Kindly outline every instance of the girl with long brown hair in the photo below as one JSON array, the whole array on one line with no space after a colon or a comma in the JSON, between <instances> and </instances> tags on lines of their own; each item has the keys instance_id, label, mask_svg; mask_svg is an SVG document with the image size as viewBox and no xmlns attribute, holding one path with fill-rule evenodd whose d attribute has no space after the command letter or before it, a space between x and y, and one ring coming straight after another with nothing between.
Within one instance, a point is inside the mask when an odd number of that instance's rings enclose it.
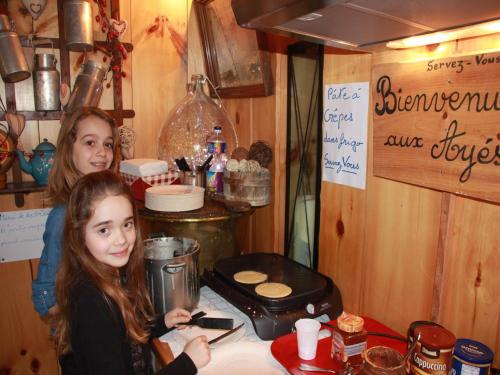
<instances>
[{"instance_id":1,"label":"girl with long brown hair","mask_svg":"<svg viewBox=\"0 0 500 375\"><path fill-rule=\"evenodd\" d=\"M145 284L144 251L138 224L138 217L134 200L127 185L115 174L108 171L87 174L77 182L70 195L64 227L62 263L58 273L56 287L59 312L56 316L56 341L63 374L152 374L152 368L148 339L159 336L179 323L189 321L191 317L187 310L175 309L162 316L153 319L153 311ZM182 353L166 367L160 370L159 374L194 374L211 359L206 336L200 336L188 343Z\"/></svg>"},{"instance_id":2,"label":"girl with long brown hair","mask_svg":"<svg viewBox=\"0 0 500 375\"><path fill-rule=\"evenodd\" d=\"M59 132L55 158L50 172L48 185L49 203L54 205L48 216L43 237L44 245L38 268L37 278L32 282L32 299L36 310L42 317L56 310L55 285L56 274L61 256L61 242L66 205L72 187L79 178L87 173L109 169L117 170L120 156L118 130L114 119L101 109L93 107L83 107L65 116Z\"/></svg>"}]
</instances>

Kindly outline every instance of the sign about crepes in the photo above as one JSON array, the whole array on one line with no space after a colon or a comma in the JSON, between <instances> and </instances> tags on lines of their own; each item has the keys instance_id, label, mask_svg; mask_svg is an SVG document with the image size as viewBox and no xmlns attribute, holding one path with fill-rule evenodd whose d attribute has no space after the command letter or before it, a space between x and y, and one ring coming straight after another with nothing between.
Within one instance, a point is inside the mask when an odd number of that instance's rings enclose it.
<instances>
[{"instance_id":1,"label":"sign about crepes","mask_svg":"<svg viewBox=\"0 0 500 375\"><path fill-rule=\"evenodd\" d=\"M500 203L500 52L405 63L382 64L374 66L372 74L373 145L374 175L489 201Z\"/></svg>"}]
</instances>

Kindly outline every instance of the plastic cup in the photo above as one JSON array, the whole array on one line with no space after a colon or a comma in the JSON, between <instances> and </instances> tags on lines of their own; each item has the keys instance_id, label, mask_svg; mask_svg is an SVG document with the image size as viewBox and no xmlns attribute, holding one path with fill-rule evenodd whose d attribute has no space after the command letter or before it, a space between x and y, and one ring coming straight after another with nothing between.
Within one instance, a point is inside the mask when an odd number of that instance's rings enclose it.
<instances>
[{"instance_id":1,"label":"plastic cup","mask_svg":"<svg viewBox=\"0 0 500 375\"><path fill-rule=\"evenodd\" d=\"M316 355L318 339L318 335L321 327L321 323L313 319L305 319L300 319L295 322L295 326L297 333L298 351L300 359L309 360L314 359Z\"/></svg>"}]
</instances>

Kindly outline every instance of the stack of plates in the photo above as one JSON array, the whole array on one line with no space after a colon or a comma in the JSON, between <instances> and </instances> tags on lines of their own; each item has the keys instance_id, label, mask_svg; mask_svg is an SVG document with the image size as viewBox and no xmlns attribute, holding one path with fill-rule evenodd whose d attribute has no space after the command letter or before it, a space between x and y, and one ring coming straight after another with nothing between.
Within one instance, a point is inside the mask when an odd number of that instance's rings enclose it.
<instances>
[{"instance_id":1,"label":"stack of plates","mask_svg":"<svg viewBox=\"0 0 500 375\"><path fill-rule=\"evenodd\" d=\"M145 196L145 205L148 209L166 212L178 212L194 210L203 207L204 201L204 193L205 189L196 186L182 185L165 185L163 186L156 186L146 189Z\"/></svg>"}]
</instances>

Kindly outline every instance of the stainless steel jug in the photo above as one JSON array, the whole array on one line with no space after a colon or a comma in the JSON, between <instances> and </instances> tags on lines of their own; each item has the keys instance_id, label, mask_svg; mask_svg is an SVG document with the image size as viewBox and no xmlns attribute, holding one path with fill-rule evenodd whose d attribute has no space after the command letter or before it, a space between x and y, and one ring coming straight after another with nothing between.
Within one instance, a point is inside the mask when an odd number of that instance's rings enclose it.
<instances>
[{"instance_id":1,"label":"stainless steel jug","mask_svg":"<svg viewBox=\"0 0 500 375\"><path fill-rule=\"evenodd\" d=\"M80 107L87 106L97 106L103 91L103 84L102 84L106 74L105 68L97 62L93 60L88 60L83 63L81 72L77 77L71 94L65 109L66 112L70 112Z\"/></svg>"},{"instance_id":2,"label":"stainless steel jug","mask_svg":"<svg viewBox=\"0 0 500 375\"><path fill-rule=\"evenodd\" d=\"M64 28L65 45L68 50L80 52L89 51L93 49L93 45L92 14L91 4L85 0L65 0L63 4Z\"/></svg>"},{"instance_id":3,"label":"stainless steel jug","mask_svg":"<svg viewBox=\"0 0 500 375\"><path fill-rule=\"evenodd\" d=\"M55 111L60 109L60 98L59 94L60 90L60 74L56 68L57 60L54 54L44 53L35 54L35 61L33 75L35 110L38 111Z\"/></svg>"},{"instance_id":4,"label":"stainless steel jug","mask_svg":"<svg viewBox=\"0 0 500 375\"><path fill-rule=\"evenodd\" d=\"M27 79L30 75L30 70L27 62L17 33L13 31L8 15L0 14L0 73L4 81L8 83L18 82Z\"/></svg>"},{"instance_id":5,"label":"stainless steel jug","mask_svg":"<svg viewBox=\"0 0 500 375\"><path fill-rule=\"evenodd\" d=\"M163 314L177 307L183 308L191 311L198 305L200 296L200 290L198 264L198 259L200 248L198 243L195 239L176 237L161 237L152 239L145 240L145 266L147 283L154 309L156 314Z\"/></svg>"}]
</instances>

